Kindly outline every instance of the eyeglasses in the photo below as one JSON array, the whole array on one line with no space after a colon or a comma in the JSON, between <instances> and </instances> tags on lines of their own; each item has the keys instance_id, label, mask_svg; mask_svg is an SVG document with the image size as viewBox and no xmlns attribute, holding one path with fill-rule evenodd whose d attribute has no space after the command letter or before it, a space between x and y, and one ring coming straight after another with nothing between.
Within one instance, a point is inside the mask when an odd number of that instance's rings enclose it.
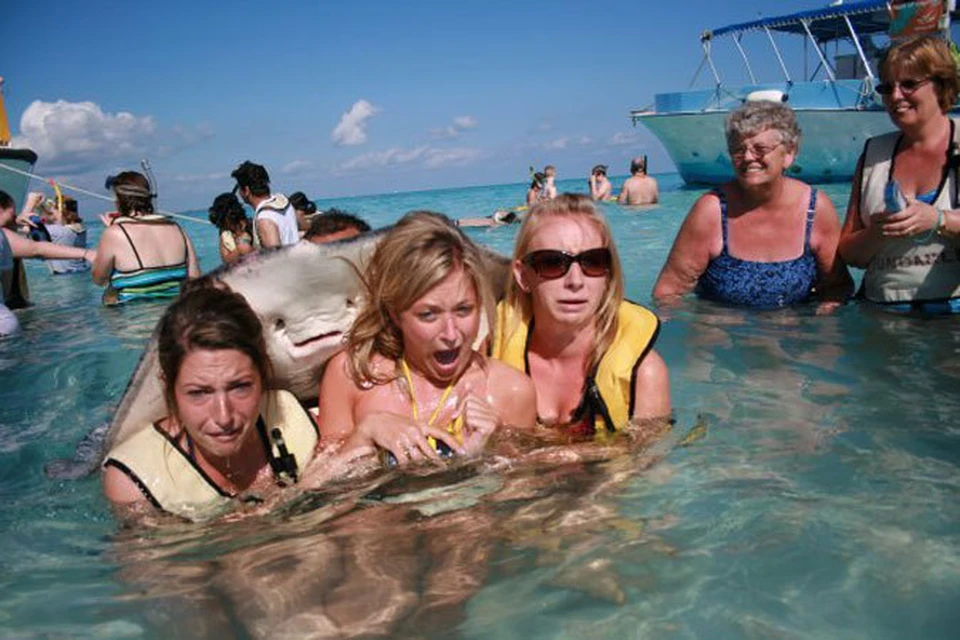
<instances>
[{"instance_id":1,"label":"eyeglasses","mask_svg":"<svg viewBox=\"0 0 960 640\"><path fill-rule=\"evenodd\" d=\"M612 256L609 248L598 248L585 251L575 255L563 251L549 249L530 252L522 259L523 263L532 268L538 277L547 280L557 279L565 276L574 262L579 264L584 275L591 277L601 277L609 274L612 262Z\"/></svg>"},{"instance_id":2,"label":"eyeglasses","mask_svg":"<svg viewBox=\"0 0 960 640\"><path fill-rule=\"evenodd\" d=\"M745 146L739 146L730 150L731 157L738 160L745 158L748 150L755 159L761 160L783 144L783 140L773 145L766 145L768 146L759 145L751 147Z\"/></svg>"},{"instance_id":3,"label":"eyeglasses","mask_svg":"<svg viewBox=\"0 0 960 640\"><path fill-rule=\"evenodd\" d=\"M907 79L894 82L883 82L878 84L875 88L875 92L883 96L891 95L896 87L899 86L900 90L903 95L909 95L913 93L921 86L934 79L930 77L922 79Z\"/></svg>"}]
</instances>

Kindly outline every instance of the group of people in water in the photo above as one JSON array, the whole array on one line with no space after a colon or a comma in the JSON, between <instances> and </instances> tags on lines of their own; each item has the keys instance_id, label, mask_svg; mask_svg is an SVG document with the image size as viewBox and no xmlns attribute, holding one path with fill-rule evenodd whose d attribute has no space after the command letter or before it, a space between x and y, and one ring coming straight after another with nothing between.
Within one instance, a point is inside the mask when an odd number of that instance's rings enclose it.
<instances>
[{"instance_id":1,"label":"group of people in water","mask_svg":"<svg viewBox=\"0 0 960 640\"><path fill-rule=\"evenodd\" d=\"M590 172L588 183L590 197L597 202L611 201L630 206L658 204L659 200L659 187L656 178L647 175L648 157L644 155L633 158L630 163L630 176L623 184L619 194L613 195L613 186L607 176L608 166L601 164L595 165ZM529 208L541 201L557 198L556 177L556 168L552 165L547 165L542 172L534 172L531 166L532 180L527 192L526 204Z\"/></svg>"},{"instance_id":2,"label":"group of people in water","mask_svg":"<svg viewBox=\"0 0 960 640\"><path fill-rule=\"evenodd\" d=\"M176 224L153 213L150 183L138 173L119 174L112 184L118 208L96 252L26 240L4 229L0 253L92 261L94 281L108 284L117 302L183 289L161 318L158 349L168 415L110 451L104 466L104 492L113 503L134 514L153 507L191 519L203 519L244 502L263 503L294 483L302 489L375 468L475 457L492 448L508 447L512 436L547 432L576 441L618 435L642 445L668 427L672 410L668 366L654 348L660 324L654 312L624 299L624 275L610 226L593 200L604 192L605 168L591 175L591 196L567 194L538 198L522 220L505 283L496 281L489 257L447 216L422 210L408 214L382 236L374 253L358 273L367 294L341 351L327 363L317 392L318 412L312 417L289 392L271 389L272 374L259 318L244 300L211 275L200 277L192 244ZM690 292L710 300L753 308L778 308L816 299L819 312L827 313L851 298L853 283L846 264L866 269L861 294L869 302L897 312L960 313L960 166L956 123L947 116L960 89L954 60L943 40L927 36L894 45L881 62L878 90L897 131L869 140L858 165L844 223L826 194L784 174L796 158L801 136L792 110L783 103L748 101L728 117L726 136L735 178L699 198L685 218L653 290L654 300L666 304ZM265 169L246 162L235 171L236 193L219 195L209 213L221 232L221 255L227 263L252 250L300 241L295 199L271 193ZM327 214L308 220L307 240L324 237L313 225ZM246 219L237 197L256 211L253 223ZM0 199L0 217L13 207ZM646 178L645 160L635 177Z\"/></svg>"}]
</instances>

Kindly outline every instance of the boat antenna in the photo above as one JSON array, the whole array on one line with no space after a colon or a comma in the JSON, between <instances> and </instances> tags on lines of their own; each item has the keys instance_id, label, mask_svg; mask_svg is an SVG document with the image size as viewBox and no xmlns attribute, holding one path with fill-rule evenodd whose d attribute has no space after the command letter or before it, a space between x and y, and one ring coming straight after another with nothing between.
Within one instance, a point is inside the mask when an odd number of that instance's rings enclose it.
<instances>
[{"instance_id":1,"label":"boat antenna","mask_svg":"<svg viewBox=\"0 0 960 640\"><path fill-rule=\"evenodd\" d=\"M158 195L157 183L148 159L145 158L140 160L140 165L149 183L152 198L156 198Z\"/></svg>"}]
</instances>

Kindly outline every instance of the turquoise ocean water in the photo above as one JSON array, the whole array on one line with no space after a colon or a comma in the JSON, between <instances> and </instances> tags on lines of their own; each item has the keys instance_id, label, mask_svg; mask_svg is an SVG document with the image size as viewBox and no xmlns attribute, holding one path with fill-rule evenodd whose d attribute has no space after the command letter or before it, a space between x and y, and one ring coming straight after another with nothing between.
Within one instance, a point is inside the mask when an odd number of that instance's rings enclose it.
<instances>
[{"instance_id":1,"label":"turquoise ocean water","mask_svg":"<svg viewBox=\"0 0 960 640\"><path fill-rule=\"evenodd\" d=\"M71 454L83 435L110 417L162 308L151 304L108 310L99 305L100 292L85 276L51 278L41 263L28 266L34 307L19 313L23 335L0 343L0 638L339 637L360 636L502 638L955 638L960 625L960 333L955 319L900 318L849 305L830 317L816 317L810 308L750 314L694 300L664 314L658 348L669 366L680 436L702 416L707 430L700 440L600 463L459 472L442 480L397 480L357 502L322 495L271 515L235 523L141 531L118 530L100 493L98 478L57 482L44 477L44 463ZM625 265L629 298L645 303L681 220L700 191L683 189L676 175L661 176L663 204L642 212L605 204ZM352 210L379 227L411 209L434 209L456 217L481 215L522 201L523 184L338 199L317 203ZM214 228L187 224L206 271L219 264ZM473 239L508 253L517 227L469 231ZM824 187L843 210L849 184ZM570 181L559 187L583 192L586 183Z\"/></svg>"}]
</instances>

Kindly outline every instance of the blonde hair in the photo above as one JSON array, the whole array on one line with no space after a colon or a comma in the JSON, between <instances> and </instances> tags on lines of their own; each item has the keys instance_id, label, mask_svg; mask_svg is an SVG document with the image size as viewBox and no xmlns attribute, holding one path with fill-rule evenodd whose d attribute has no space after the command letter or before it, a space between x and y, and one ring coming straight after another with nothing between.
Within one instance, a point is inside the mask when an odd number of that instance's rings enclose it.
<instances>
[{"instance_id":1,"label":"blonde hair","mask_svg":"<svg viewBox=\"0 0 960 640\"><path fill-rule=\"evenodd\" d=\"M358 386L387 383L395 377L374 373L371 360L375 354L398 362L404 351L403 339L396 318L456 270L461 269L469 276L475 288L482 313L486 314L488 323L492 327L494 304L493 294L485 276L484 259L479 249L444 215L427 211L414 211L404 216L381 240L362 277L367 291L367 300L349 333L346 350L352 378Z\"/></svg>"},{"instance_id":2,"label":"blonde hair","mask_svg":"<svg viewBox=\"0 0 960 640\"><path fill-rule=\"evenodd\" d=\"M879 65L880 80L889 81L902 74L916 75L918 80L927 77L934 80L939 105L943 113L947 113L953 106L960 90L960 81L957 74L957 66L948 44L940 37L927 35L912 38L892 46L883 56Z\"/></svg>"},{"instance_id":3,"label":"blonde hair","mask_svg":"<svg viewBox=\"0 0 960 640\"><path fill-rule=\"evenodd\" d=\"M590 198L584 195L564 193L552 200L542 202L534 206L524 220L519 230L513 256L514 262L522 260L529 250L530 245L542 221L556 218L583 219L593 224L601 236L604 247L609 249L611 256L611 266L606 289L596 316L594 346L590 362L591 369L597 366L614 339L617 329L618 310L624 298L624 288L623 271L608 222ZM507 304L521 311L520 318L530 319L532 315L532 294L522 290L514 277L508 281L505 300ZM508 336L519 327L502 327L504 336Z\"/></svg>"}]
</instances>

